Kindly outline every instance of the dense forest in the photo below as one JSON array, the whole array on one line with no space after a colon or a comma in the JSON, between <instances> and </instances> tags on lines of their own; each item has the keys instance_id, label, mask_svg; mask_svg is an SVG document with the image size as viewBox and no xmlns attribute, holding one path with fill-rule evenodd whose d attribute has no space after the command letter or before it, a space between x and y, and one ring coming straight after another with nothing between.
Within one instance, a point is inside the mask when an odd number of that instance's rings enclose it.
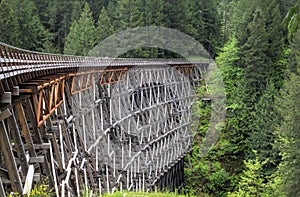
<instances>
[{"instance_id":1,"label":"dense forest","mask_svg":"<svg viewBox=\"0 0 300 197\"><path fill-rule=\"evenodd\" d=\"M226 108L227 112L225 126L220 134L219 142L204 156L199 154L199 147L205 138L205 134L209 126L210 112L209 104L201 101L197 103L200 107L201 119L192 153L187 159L185 193L203 196L300 196L300 80L299 74L300 54L300 2L296 0L156 0L149 1L130 0L1 0L0 7L0 41L11 45L30 50L77 55L86 55L95 45L114 33L131 28L155 25L167 27L181 31L191 36L201 43L215 59L223 75L227 99ZM132 51L126 56L157 57L168 57L176 55L164 50L151 48Z\"/></svg>"}]
</instances>

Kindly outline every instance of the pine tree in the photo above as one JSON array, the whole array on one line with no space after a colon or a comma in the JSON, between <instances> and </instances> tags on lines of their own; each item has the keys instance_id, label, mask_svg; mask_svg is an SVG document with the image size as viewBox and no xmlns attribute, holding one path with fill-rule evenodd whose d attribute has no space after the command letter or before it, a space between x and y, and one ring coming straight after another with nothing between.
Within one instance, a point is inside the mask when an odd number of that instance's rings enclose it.
<instances>
[{"instance_id":1,"label":"pine tree","mask_svg":"<svg viewBox=\"0 0 300 197\"><path fill-rule=\"evenodd\" d=\"M287 78L278 96L275 101L278 114L280 119L280 123L276 131L276 133L279 139L276 144L282 158L282 162L280 163L278 173L282 181L279 187L282 193L283 193L287 196L299 196L300 192L300 173L299 169L300 161L299 153L300 141L300 137L299 133L300 127L300 115L299 111L300 105L300 91L299 93L300 86L299 67L300 63L299 52L300 41L299 20L298 6L291 8L284 21L288 24L288 36L290 43L291 50L290 69L287 74Z\"/></svg>"},{"instance_id":2,"label":"pine tree","mask_svg":"<svg viewBox=\"0 0 300 197\"><path fill-rule=\"evenodd\" d=\"M64 51L65 54L76 55L87 55L90 50L95 46L95 39L96 41L95 32L95 27L93 18L88 4L86 3L84 6L83 10L79 19L73 22L70 29L70 32L67 37L66 40Z\"/></svg>"},{"instance_id":3,"label":"pine tree","mask_svg":"<svg viewBox=\"0 0 300 197\"><path fill-rule=\"evenodd\" d=\"M101 10L98 21L97 22L96 35L97 39L97 43L101 42L102 41L106 38L113 34L114 32L114 28L109 17L108 16L105 8L103 7Z\"/></svg>"},{"instance_id":4,"label":"pine tree","mask_svg":"<svg viewBox=\"0 0 300 197\"><path fill-rule=\"evenodd\" d=\"M201 12L202 18L203 24L204 22L203 28L200 32L199 39L198 39L203 45L205 49L209 52L212 57L215 57L217 50L221 45L220 46L221 40L221 18L218 13L217 4L216 0L212 0L208 1L206 0L202 0L201 3L201 10L198 10Z\"/></svg>"},{"instance_id":5,"label":"pine tree","mask_svg":"<svg viewBox=\"0 0 300 197\"><path fill-rule=\"evenodd\" d=\"M277 90L275 89L273 84L268 84L266 90L257 103L255 104L254 111L251 115L252 123L248 126L252 127L248 129L252 131L251 132L249 138L245 141L247 141L248 147L247 158L251 158L253 159L257 156L263 159L268 158L268 160L265 164L265 168L260 172L263 177L267 177L271 175L275 172L280 161L279 151L273 146L278 139L275 134L276 125L278 124L278 115L274 108L274 97L277 93ZM254 155L252 150L257 150L257 153Z\"/></svg>"},{"instance_id":6,"label":"pine tree","mask_svg":"<svg viewBox=\"0 0 300 197\"><path fill-rule=\"evenodd\" d=\"M112 23L116 30L117 17L117 14L116 9L117 11L118 0L109 0L107 6L107 13L109 17L112 21Z\"/></svg>"},{"instance_id":7,"label":"pine tree","mask_svg":"<svg viewBox=\"0 0 300 197\"><path fill-rule=\"evenodd\" d=\"M52 46L49 40L50 36L49 32L48 32L42 24L38 15L36 7L33 1L29 0L12 0L11 3L12 7L16 14L16 18L18 21L19 31L20 35L19 40L20 44L19 47L30 50L43 51L49 51L52 47Z\"/></svg>"},{"instance_id":8,"label":"pine tree","mask_svg":"<svg viewBox=\"0 0 300 197\"><path fill-rule=\"evenodd\" d=\"M243 147L240 147L242 152L249 153L255 148L260 154L264 147L269 147L267 150L269 153L264 153L265 156L270 155L274 152L271 147L272 139L266 138L265 134L269 136L272 135L269 127L273 122L263 120L268 118L265 112L261 112L261 107L272 112L273 107L271 102L266 98L262 98L269 84L273 84L274 90L269 97L272 101L272 95L275 95L277 90L281 87L283 79L283 71L286 64L280 63L283 58L282 28L277 24L280 24L280 14L278 6L275 1L269 0L270 1L257 2L251 11L251 15L244 15L248 17L244 20L248 21L250 16L252 15L252 19L246 26L247 38L242 39L241 43L241 48L239 65L241 65L244 71L240 85L241 89L241 103L242 107L236 117L237 121L239 124L238 128L240 136L242 136L241 142L244 143ZM258 139L271 140L261 147L257 147L252 143ZM248 154L247 159L252 159L252 154ZM275 162L271 158L270 162ZM278 157L274 156L274 160ZM258 146L262 145L260 142Z\"/></svg>"},{"instance_id":9,"label":"pine tree","mask_svg":"<svg viewBox=\"0 0 300 197\"><path fill-rule=\"evenodd\" d=\"M70 26L74 21L79 19L81 13L83 8L84 2L83 0L70 1L62 0L46 0L42 1L38 0L34 0L35 4L37 5L38 11L39 16L43 25L50 33L50 41L54 44L55 50L51 53L63 53L64 45L65 40L70 30Z\"/></svg>"},{"instance_id":10,"label":"pine tree","mask_svg":"<svg viewBox=\"0 0 300 197\"><path fill-rule=\"evenodd\" d=\"M219 11L221 19L221 24L222 40L222 44L225 44L232 36L236 36L234 34L234 25L233 20L234 16L236 13L236 4L239 3L233 0L220 0L219 5Z\"/></svg>"},{"instance_id":11,"label":"pine tree","mask_svg":"<svg viewBox=\"0 0 300 197\"><path fill-rule=\"evenodd\" d=\"M199 10L197 10L197 5L200 5L194 1L190 0L176 0L174 1L165 1L163 9L164 16L163 20L163 24L170 28L175 29L182 32L187 34L197 39L198 34L198 30L196 28L196 24L201 23L201 17L197 18L195 18L195 13L199 12Z\"/></svg>"},{"instance_id":12,"label":"pine tree","mask_svg":"<svg viewBox=\"0 0 300 197\"><path fill-rule=\"evenodd\" d=\"M238 186L238 190L234 192L230 193L228 193L228 197L239 197L243 196L247 197L262 196L270 197L271 195L268 194L269 188L268 184L266 184L264 179L260 174L259 172L263 169L264 165L267 163L267 159L263 161L256 155L256 151L254 151L255 158L250 160L244 161L246 168L241 175L240 180Z\"/></svg>"},{"instance_id":13,"label":"pine tree","mask_svg":"<svg viewBox=\"0 0 300 197\"><path fill-rule=\"evenodd\" d=\"M105 7L105 9L108 5L109 0L108 2L108 0L86 0L89 4L89 6L91 9L92 14L95 21L98 19L101 12L101 8Z\"/></svg>"},{"instance_id":14,"label":"pine tree","mask_svg":"<svg viewBox=\"0 0 300 197\"><path fill-rule=\"evenodd\" d=\"M141 6L142 8L142 4L141 0L120 0L119 2L118 0L116 11L117 16L116 23L116 28L119 32L120 31L141 26L143 25L143 15L140 10Z\"/></svg>"},{"instance_id":15,"label":"pine tree","mask_svg":"<svg viewBox=\"0 0 300 197\"><path fill-rule=\"evenodd\" d=\"M0 4L0 30L1 34L0 35L0 41L8 44L16 46L20 46L19 43L19 36L20 38L19 32L18 23L15 12L13 10L11 6L7 0L3 0Z\"/></svg>"},{"instance_id":16,"label":"pine tree","mask_svg":"<svg viewBox=\"0 0 300 197\"><path fill-rule=\"evenodd\" d=\"M300 86L300 79L299 74L291 73L288 80L287 80L282 89L279 96L276 101L276 105L278 110L281 115L281 121L280 125L277 130L279 138L278 145L281 152L282 160L279 169L282 175L283 180L283 191L287 193L287 196L300 196L300 172L299 168L300 162L300 110L300 91L299 93Z\"/></svg>"},{"instance_id":17,"label":"pine tree","mask_svg":"<svg viewBox=\"0 0 300 197\"><path fill-rule=\"evenodd\" d=\"M224 130L220 138L220 141L224 140L223 144L226 145L222 147L222 150L226 150L226 154L222 158L233 166L241 166L243 152L243 135L240 134L240 128L239 121L236 119L239 115L243 105L241 99L241 93L240 82L242 78L243 70L239 67L238 63L240 59L239 55L240 49L238 46L238 40L233 37L224 46L216 59L216 62L220 68L222 74L226 92L226 107L227 111L226 116L227 122ZM241 167L236 167L234 171L241 172ZM229 164L230 168L232 168Z\"/></svg>"}]
</instances>

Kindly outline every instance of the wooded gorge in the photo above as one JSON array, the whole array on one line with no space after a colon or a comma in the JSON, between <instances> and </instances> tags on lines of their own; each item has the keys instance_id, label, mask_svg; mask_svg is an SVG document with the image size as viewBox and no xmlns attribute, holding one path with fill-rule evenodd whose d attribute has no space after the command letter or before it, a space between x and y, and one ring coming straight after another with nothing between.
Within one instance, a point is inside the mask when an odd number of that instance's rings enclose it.
<instances>
[{"instance_id":1,"label":"wooded gorge","mask_svg":"<svg viewBox=\"0 0 300 197\"><path fill-rule=\"evenodd\" d=\"M227 96L225 126L220 133L220 137L217 144L204 156L199 154L200 145L205 138L205 134L209 126L210 112L210 107L208 103L199 101L201 119L190 158L186 158L186 180L184 193L202 196L300 196L300 92L299 69L300 59L300 1L294 0L156 0L149 1L135 0L79 0L75 1L63 0L1 0L0 7L0 41L18 47L31 50L53 53L60 53L74 55L86 55L97 44L112 34L131 28L147 26L163 26L178 30L191 36L201 43L216 61L223 76ZM178 55L162 49L150 48L148 49L137 49L124 54L124 57L148 57L155 58L178 57Z\"/></svg>"}]
</instances>

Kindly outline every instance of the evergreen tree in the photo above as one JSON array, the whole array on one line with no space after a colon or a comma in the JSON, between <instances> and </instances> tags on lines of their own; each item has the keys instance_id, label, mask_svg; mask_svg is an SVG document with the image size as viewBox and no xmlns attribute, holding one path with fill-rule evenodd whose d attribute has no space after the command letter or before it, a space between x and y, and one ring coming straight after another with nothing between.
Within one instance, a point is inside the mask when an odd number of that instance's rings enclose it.
<instances>
[{"instance_id":1,"label":"evergreen tree","mask_svg":"<svg viewBox=\"0 0 300 197\"><path fill-rule=\"evenodd\" d=\"M291 8L290 9L285 18L285 20L284 22L286 23L288 31L288 37L289 41L292 41L296 32L297 32L300 26L300 9L299 7L300 5L297 5Z\"/></svg>"},{"instance_id":2,"label":"evergreen tree","mask_svg":"<svg viewBox=\"0 0 300 197\"><path fill-rule=\"evenodd\" d=\"M165 1L164 12L165 16L164 21L164 23L167 27L181 31L192 36L196 34L196 30L192 25L191 21L193 20L192 15L193 14L192 7L193 6L192 1L188 0L177 0L173 1Z\"/></svg>"},{"instance_id":3,"label":"evergreen tree","mask_svg":"<svg viewBox=\"0 0 300 197\"><path fill-rule=\"evenodd\" d=\"M140 9L142 6L142 4L141 0L120 0L117 5L116 12L117 16L116 23L116 27L118 31L126 30L126 29L138 27L143 25L143 15L140 10Z\"/></svg>"},{"instance_id":4,"label":"evergreen tree","mask_svg":"<svg viewBox=\"0 0 300 197\"><path fill-rule=\"evenodd\" d=\"M60 2L62 1L57 1L56 5L55 5L57 9L56 10L54 14L53 19L51 24L52 30L51 32L53 32L55 36L54 35L54 40L55 44L57 44L59 51L63 52L64 47L67 36L69 34L71 25L72 23L80 18L80 14L82 13L84 5L84 2L80 1L66 1Z\"/></svg>"},{"instance_id":5,"label":"evergreen tree","mask_svg":"<svg viewBox=\"0 0 300 197\"><path fill-rule=\"evenodd\" d=\"M263 196L268 197L273 196L269 194L270 189L270 185L266 184L264 179L260 174L259 172L263 169L264 165L267 163L267 159L263 161L259 161L261 160L256 154L256 151L254 151L255 157L254 159L245 161L244 163L245 163L246 168L241 175L240 180L238 186L238 190L234 192L230 193L228 193L228 197L235 197L248 196L246 197Z\"/></svg>"},{"instance_id":6,"label":"evergreen tree","mask_svg":"<svg viewBox=\"0 0 300 197\"><path fill-rule=\"evenodd\" d=\"M164 1L162 0L154 0L152 1L142 1L142 6L140 7L140 11L142 15L143 20L141 26L147 27L150 26L164 26L163 22L164 16L163 12L164 6ZM156 58L160 56L164 56L165 50L156 48L145 48L141 49L135 50L135 55L138 55L138 57L150 58ZM147 32L143 39L147 39Z\"/></svg>"},{"instance_id":7,"label":"evergreen tree","mask_svg":"<svg viewBox=\"0 0 300 197\"><path fill-rule=\"evenodd\" d=\"M262 139L267 140L265 135L272 135L269 127L273 122L263 120L269 118L260 111L260 107L264 107L271 112L273 108L271 102L265 98L261 99L269 84L273 84L275 89L275 90L279 89L282 84L283 78L283 70L286 65L280 63L283 55L282 28L277 24L280 24L280 15L279 8L275 1L269 1L259 2L253 7L252 14L247 16L245 20L248 21L248 17L252 15L252 19L247 25L246 31L249 36L241 41L240 64L244 70L241 82L241 108L236 117L238 124L239 135L242 136L241 141L244 145L239 150L245 153L251 153L247 155L248 160L253 158L251 151L255 149L261 153L262 149L266 147L271 147L273 138L267 139L271 141L265 141L266 144L260 148L254 145L259 145L253 142L258 139ZM271 155L273 151L272 148L268 148L269 153L263 153L267 155ZM276 94L276 90L272 92L272 95ZM276 161L270 160L271 163ZM255 104L257 104L257 108L255 108Z\"/></svg>"},{"instance_id":8,"label":"evergreen tree","mask_svg":"<svg viewBox=\"0 0 300 197\"><path fill-rule=\"evenodd\" d=\"M300 110L300 91L299 93L300 86L300 79L299 74L291 73L288 80L287 80L282 89L279 96L276 101L276 105L278 110L281 115L281 122L277 130L279 138L278 145L281 151L282 161L280 165L279 170L282 175L283 181L283 192L287 192L287 196L300 196L300 172L299 168L300 162Z\"/></svg>"},{"instance_id":9,"label":"evergreen tree","mask_svg":"<svg viewBox=\"0 0 300 197\"><path fill-rule=\"evenodd\" d=\"M117 17L117 14L116 9L117 11L118 0L109 0L107 7L107 13L109 17L112 21L112 23L116 30Z\"/></svg>"},{"instance_id":10,"label":"evergreen tree","mask_svg":"<svg viewBox=\"0 0 300 197\"><path fill-rule=\"evenodd\" d=\"M292 58L290 59L291 69L287 72L288 76L275 102L277 111L281 120L276 133L279 139L276 144L278 149L280 150L280 155L282 156L282 160L279 166L278 174L282 180L279 189L287 196L299 196L300 192L300 178L299 180L300 174L299 168L300 160L299 156L300 138L299 132L300 128L300 115L299 111L300 105L299 99L300 95L299 68L300 63L299 52L300 41L299 20L299 11L297 6L291 8L285 19L288 29L288 38L290 43Z\"/></svg>"},{"instance_id":11,"label":"evergreen tree","mask_svg":"<svg viewBox=\"0 0 300 197\"><path fill-rule=\"evenodd\" d=\"M142 11L144 14L143 19L144 17L144 26L164 26L163 21L164 16L163 12L164 8L164 1L162 0L154 0L152 1L143 1L144 5L141 9L141 13Z\"/></svg>"},{"instance_id":12,"label":"evergreen tree","mask_svg":"<svg viewBox=\"0 0 300 197\"><path fill-rule=\"evenodd\" d=\"M9 2L11 2L13 10L14 10L16 15L16 19L18 20L19 31L20 35L19 40L20 44L19 47L30 50L43 51L48 51L50 50L52 46L49 40L50 36L49 32L43 26L37 13L37 10L33 1L29 0L13 0Z\"/></svg>"},{"instance_id":13,"label":"evergreen tree","mask_svg":"<svg viewBox=\"0 0 300 197\"><path fill-rule=\"evenodd\" d=\"M19 43L19 36L20 38L19 31L18 22L16 16L16 15L12 8L10 4L7 0L3 0L0 4L0 33L1 31L0 37L0 41L8 44L16 46L20 46Z\"/></svg>"},{"instance_id":14,"label":"evergreen tree","mask_svg":"<svg viewBox=\"0 0 300 197\"><path fill-rule=\"evenodd\" d=\"M220 142L222 142L223 146L221 150L226 150L222 160L231 164L228 165L228 169L235 169L229 171L235 172L241 171L241 165L243 161L242 155L244 155L243 148L244 144L244 140L243 135L240 134L240 123L237 118L241 111L243 104L241 99L242 91L240 86L240 82L242 79L243 71L238 64L240 59L239 55L240 49L238 46L238 40L234 37L229 40L221 50L221 51L216 59L216 62L219 66L222 74L226 92L226 107L227 111L226 116L227 122L224 129L223 134L220 138Z\"/></svg>"},{"instance_id":15,"label":"evergreen tree","mask_svg":"<svg viewBox=\"0 0 300 197\"><path fill-rule=\"evenodd\" d=\"M277 91L272 84L269 84L265 92L261 97L258 103L255 104L254 111L251 118L254 121L250 124L251 130L250 136L247 140L248 150L257 150L257 154L253 154L253 151L249 151L247 157L253 159L257 156L263 159L269 159L265 163L265 168L262 169L260 173L266 177L272 175L277 169L280 159L278 150L273 146L278 139L275 134L275 128L278 123L277 119L278 115L274 108L274 97L277 93Z\"/></svg>"},{"instance_id":16,"label":"evergreen tree","mask_svg":"<svg viewBox=\"0 0 300 197\"><path fill-rule=\"evenodd\" d=\"M222 40L222 44L224 44L233 36L235 36L233 31L234 27L233 19L235 14L236 14L236 4L239 2L232 0L220 0L219 5L219 11L221 19L221 26Z\"/></svg>"},{"instance_id":17,"label":"evergreen tree","mask_svg":"<svg viewBox=\"0 0 300 197\"><path fill-rule=\"evenodd\" d=\"M89 6L91 9L92 14L95 21L98 19L101 12L101 8L105 7L105 9L108 5L109 0L86 0L89 4Z\"/></svg>"},{"instance_id":18,"label":"evergreen tree","mask_svg":"<svg viewBox=\"0 0 300 197\"><path fill-rule=\"evenodd\" d=\"M73 22L70 29L70 32L67 37L66 40L64 51L65 54L76 55L87 55L90 50L94 47L96 39L95 34L95 27L93 18L88 4L86 3L84 6L83 10L79 19Z\"/></svg>"},{"instance_id":19,"label":"evergreen tree","mask_svg":"<svg viewBox=\"0 0 300 197\"><path fill-rule=\"evenodd\" d=\"M221 18L218 13L217 4L216 0L212 0L208 1L206 0L202 0L201 3L201 8L200 13L201 11L202 18L203 24L204 22L203 28L200 32L199 39L198 39L203 45L205 49L209 52L212 57L215 57L217 50L221 45L220 46L221 40Z\"/></svg>"},{"instance_id":20,"label":"evergreen tree","mask_svg":"<svg viewBox=\"0 0 300 197\"><path fill-rule=\"evenodd\" d=\"M85 1L83 0L65 1L67 0L46 0L42 1L38 0L34 0L36 4L39 11L39 15L42 23L45 27L51 34L51 41L55 48L55 53L63 53L64 45L65 40L70 30L70 27L73 21L78 20L82 11L83 7Z\"/></svg>"},{"instance_id":21,"label":"evergreen tree","mask_svg":"<svg viewBox=\"0 0 300 197\"><path fill-rule=\"evenodd\" d=\"M99 43L100 42L114 33L114 28L109 17L108 16L105 8L103 7L101 10L98 21L97 22L96 35L97 39L97 43Z\"/></svg>"}]
</instances>

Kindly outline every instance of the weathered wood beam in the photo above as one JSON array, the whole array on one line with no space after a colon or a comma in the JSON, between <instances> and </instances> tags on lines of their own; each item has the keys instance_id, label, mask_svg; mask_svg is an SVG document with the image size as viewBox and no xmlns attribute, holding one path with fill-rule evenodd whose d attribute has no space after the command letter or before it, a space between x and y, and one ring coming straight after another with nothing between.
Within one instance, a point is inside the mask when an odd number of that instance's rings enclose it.
<instances>
[{"instance_id":1,"label":"weathered wood beam","mask_svg":"<svg viewBox=\"0 0 300 197\"><path fill-rule=\"evenodd\" d=\"M5 92L1 94L0 97L0 103L5 104L11 104L12 100L12 96L11 92Z\"/></svg>"},{"instance_id":2,"label":"weathered wood beam","mask_svg":"<svg viewBox=\"0 0 300 197\"><path fill-rule=\"evenodd\" d=\"M0 121L0 145L4 158L5 158L6 166L9 176L10 182L11 180L11 185L13 190L18 192L21 193L23 192L23 187L21 179L18 173L18 169L16 163L12 150L11 143L8 136L6 127L4 121Z\"/></svg>"},{"instance_id":3,"label":"weathered wood beam","mask_svg":"<svg viewBox=\"0 0 300 197\"><path fill-rule=\"evenodd\" d=\"M6 195L6 194L5 190L3 186L2 178L0 175L0 196L1 196L5 197Z\"/></svg>"},{"instance_id":4,"label":"weathered wood beam","mask_svg":"<svg viewBox=\"0 0 300 197\"><path fill-rule=\"evenodd\" d=\"M12 114L9 109L5 109L4 111L0 112L0 121L4 120L5 119L6 119L12 115Z\"/></svg>"}]
</instances>

